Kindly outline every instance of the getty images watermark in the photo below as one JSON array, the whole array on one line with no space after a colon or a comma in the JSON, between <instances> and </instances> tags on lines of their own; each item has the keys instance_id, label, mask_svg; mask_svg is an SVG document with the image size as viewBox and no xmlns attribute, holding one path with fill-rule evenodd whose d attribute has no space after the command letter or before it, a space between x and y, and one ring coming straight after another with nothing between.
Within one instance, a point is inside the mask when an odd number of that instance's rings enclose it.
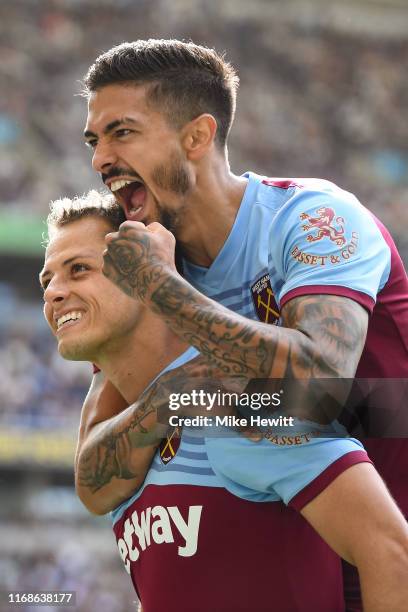
<instances>
[{"instance_id":1,"label":"getty images watermark","mask_svg":"<svg viewBox=\"0 0 408 612\"><path fill-rule=\"evenodd\" d=\"M275 443L289 444L288 439L297 444L297 436L329 437L350 436L360 438L408 438L408 379L341 379L337 378L299 379L290 378L245 380L240 378L190 378L176 381L180 392L166 392L158 397L157 420L159 424L181 430L183 426L195 428L208 428L204 435L225 437L240 432L257 434L261 432L263 437L270 436L270 440L280 439Z\"/></svg>"},{"instance_id":2,"label":"getty images watermark","mask_svg":"<svg viewBox=\"0 0 408 612\"><path fill-rule=\"evenodd\" d=\"M223 427L285 427L294 425L294 418L281 415L264 417L259 414L251 414L247 416L227 413L239 406L241 411L257 411L262 409L277 410L281 405L283 390L272 393L248 393L226 392L219 389L213 393L201 389L183 393L170 393L169 398L169 410L174 411L183 410L184 415L169 415L168 424L173 427L189 426L200 427L218 426ZM198 409L198 411L215 412L221 412L221 414L207 414L185 415L185 409Z\"/></svg>"}]
</instances>

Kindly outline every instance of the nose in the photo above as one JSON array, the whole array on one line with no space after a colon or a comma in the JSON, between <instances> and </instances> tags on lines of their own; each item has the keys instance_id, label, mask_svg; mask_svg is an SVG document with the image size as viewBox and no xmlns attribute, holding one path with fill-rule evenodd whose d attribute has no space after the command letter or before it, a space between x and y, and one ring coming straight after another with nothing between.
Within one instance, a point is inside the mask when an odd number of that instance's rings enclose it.
<instances>
[{"instance_id":1,"label":"nose","mask_svg":"<svg viewBox=\"0 0 408 612\"><path fill-rule=\"evenodd\" d=\"M69 289L68 284L61 281L55 275L49 282L44 292L44 299L45 303L51 306L57 304L66 300L69 294Z\"/></svg>"},{"instance_id":2,"label":"nose","mask_svg":"<svg viewBox=\"0 0 408 612\"><path fill-rule=\"evenodd\" d=\"M110 167L114 164L116 160L116 156L112 148L108 142L103 142L99 141L96 145L94 149L92 160L92 166L94 170L100 173L107 173Z\"/></svg>"}]
</instances>

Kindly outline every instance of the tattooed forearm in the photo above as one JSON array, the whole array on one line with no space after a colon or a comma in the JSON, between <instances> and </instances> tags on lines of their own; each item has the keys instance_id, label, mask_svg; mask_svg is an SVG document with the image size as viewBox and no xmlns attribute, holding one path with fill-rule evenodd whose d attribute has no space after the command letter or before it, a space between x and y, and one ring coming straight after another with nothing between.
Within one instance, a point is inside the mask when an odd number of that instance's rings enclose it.
<instances>
[{"instance_id":1,"label":"tattooed forearm","mask_svg":"<svg viewBox=\"0 0 408 612\"><path fill-rule=\"evenodd\" d=\"M296 298L287 303L282 311L283 327L270 326L246 319L203 296L179 277L172 275L164 280L151 294L151 303L154 310L163 316L174 331L199 350L210 362L218 365L226 375L242 374L251 377L264 377L281 378L287 376L300 378L354 376L365 340L367 321L367 314L358 304L346 298L326 295L315 295Z\"/></svg>"},{"instance_id":2,"label":"tattooed forearm","mask_svg":"<svg viewBox=\"0 0 408 612\"><path fill-rule=\"evenodd\" d=\"M161 439L165 436L168 426L168 410L170 394L177 390L178 393L188 393L197 388L213 392L224 387L224 372L211 364L201 355L187 363L160 376L148 390L144 392L136 403L112 417L95 424L85 436L78 452L76 463L76 474L77 492L89 510L107 512L129 497L142 483ZM248 382L246 377L235 376L232 382L229 381L229 388L237 392L242 392ZM160 422L160 413L163 417Z\"/></svg>"},{"instance_id":3,"label":"tattooed forearm","mask_svg":"<svg viewBox=\"0 0 408 612\"><path fill-rule=\"evenodd\" d=\"M148 287L160 279L160 275L162 271L162 265L142 265L138 263L137 258L131 257L132 251L121 246L119 251L123 254L119 261L123 262L123 267L119 268L115 266L112 257L107 253L104 258L104 271L105 275L112 279L123 292L132 297L136 294L142 299L145 297ZM129 251L129 257L126 256Z\"/></svg>"},{"instance_id":4,"label":"tattooed forearm","mask_svg":"<svg viewBox=\"0 0 408 612\"><path fill-rule=\"evenodd\" d=\"M164 318L173 331L200 351L211 364L221 368L226 375L242 375L250 377L273 377L294 376L299 378L353 376L364 344L367 325L367 314L361 306L348 298L326 295L312 295L293 299L285 305L281 313L283 327L270 326L244 318L199 293L172 269L153 256L150 238L147 233L140 233L128 228L118 236L109 248L111 254L105 274L128 294L145 302L158 314Z\"/></svg>"},{"instance_id":5,"label":"tattooed forearm","mask_svg":"<svg viewBox=\"0 0 408 612\"><path fill-rule=\"evenodd\" d=\"M282 311L283 327L271 326L250 320L229 310L198 292L176 273L158 264L141 267L136 274L135 263L131 264L131 259L128 254L124 264L109 271L109 277L130 295L146 301L156 313L163 317L174 332L199 350L211 364L221 368L225 375L244 375L250 377L275 377L294 376L299 378L353 376L364 344L367 325L367 314L357 303L347 298L327 295L316 295L294 298L286 304Z\"/></svg>"},{"instance_id":6,"label":"tattooed forearm","mask_svg":"<svg viewBox=\"0 0 408 612\"><path fill-rule=\"evenodd\" d=\"M147 424L155 410L155 406L148 401L144 403L138 402L128 408L118 415L100 425L84 446L77 463L77 481L79 485L87 488L94 493L112 481L114 477L122 479L132 479L138 477L138 472L133 468L132 453L134 449L152 446L155 448L159 439L155 431L150 431Z\"/></svg>"},{"instance_id":7,"label":"tattooed forearm","mask_svg":"<svg viewBox=\"0 0 408 612\"><path fill-rule=\"evenodd\" d=\"M264 336L257 327L257 323L240 316L209 299L203 296L182 279L175 275L164 280L151 294L150 298L152 306L156 312L164 317L171 328L186 341L196 347L208 361L223 370L224 374L228 376L239 375L250 377L266 377L270 375L275 349L272 343L268 346ZM266 335L270 335L271 330L265 326Z\"/></svg>"}]
</instances>

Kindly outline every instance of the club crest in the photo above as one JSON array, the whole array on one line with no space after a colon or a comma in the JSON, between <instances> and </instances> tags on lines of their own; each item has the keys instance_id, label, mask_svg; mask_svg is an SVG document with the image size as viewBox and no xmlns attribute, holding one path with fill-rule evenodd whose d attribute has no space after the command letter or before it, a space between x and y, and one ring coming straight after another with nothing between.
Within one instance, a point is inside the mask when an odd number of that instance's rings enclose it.
<instances>
[{"instance_id":1,"label":"club crest","mask_svg":"<svg viewBox=\"0 0 408 612\"><path fill-rule=\"evenodd\" d=\"M260 321L266 323L277 325L280 317L279 309L274 296L270 281L270 277L268 273L257 280L251 287L251 292L254 305L257 314Z\"/></svg>"},{"instance_id":2,"label":"club crest","mask_svg":"<svg viewBox=\"0 0 408 612\"><path fill-rule=\"evenodd\" d=\"M159 446L160 458L164 465L168 464L175 456L179 448L181 439L181 432L179 427L175 427L172 432L167 435L167 437L162 440Z\"/></svg>"}]
</instances>

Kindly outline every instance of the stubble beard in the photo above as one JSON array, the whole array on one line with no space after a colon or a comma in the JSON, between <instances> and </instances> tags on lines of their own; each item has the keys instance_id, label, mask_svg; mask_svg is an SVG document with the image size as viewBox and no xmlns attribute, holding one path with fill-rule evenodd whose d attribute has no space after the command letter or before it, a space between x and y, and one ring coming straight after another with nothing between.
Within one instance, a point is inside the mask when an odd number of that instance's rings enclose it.
<instances>
[{"instance_id":1,"label":"stubble beard","mask_svg":"<svg viewBox=\"0 0 408 612\"><path fill-rule=\"evenodd\" d=\"M63 340L58 345L58 352L65 360L74 361L85 361L94 362L99 354L102 343L100 339L90 337L84 332L79 337Z\"/></svg>"},{"instance_id":2,"label":"stubble beard","mask_svg":"<svg viewBox=\"0 0 408 612\"><path fill-rule=\"evenodd\" d=\"M191 182L190 177L185 165L179 156L174 154L170 159L169 163L160 165L155 168L152 173L152 179L156 186L162 190L169 191L181 198L177 210L175 210L164 202L157 203L159 222L168 230L175 234L185 219L185 214L187 206L186 201L186 196L191 188Z\"/></svg>"},{"instance_id":3,"label":"stubble beard","mask_svg":"<svg viewBox=\"0 0 408 612\"><path fill-rule=\"evenodd\" d=\"M90 353L89 348L82 343L78 341L77 342L67 343L62 343L62 345L58 347L58 351L61 356L66 360L73 361L94 361L93 357Z\"/></svg>"}]
</instances>

